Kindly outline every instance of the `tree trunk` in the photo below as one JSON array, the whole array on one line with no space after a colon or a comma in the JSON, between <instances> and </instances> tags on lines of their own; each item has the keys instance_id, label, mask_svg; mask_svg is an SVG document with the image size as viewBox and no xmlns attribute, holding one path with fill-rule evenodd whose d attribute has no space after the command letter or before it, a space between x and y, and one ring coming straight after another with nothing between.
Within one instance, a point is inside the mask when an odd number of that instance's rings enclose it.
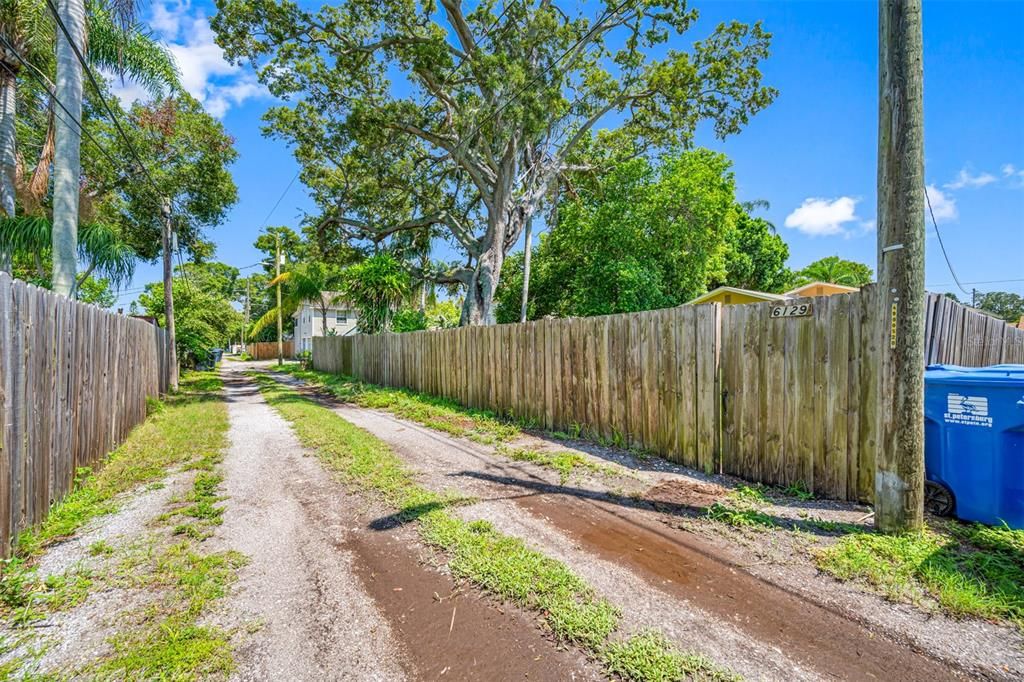
<instances>
[{"instance_id":1,"label":"tree trunk","mask_svg":"<svg viewBox=\"0 0 1024 682\"><path fill-rule=\"evenodd\" d=\"M520 324L527 321L528 300L529 294L530 273L532 246L532 219L527 221L525 230L524 273L520 317Z\"/></svg>"},{"instance_id":2,"label":"tree trunk","mask_svg":"<svg viewBox=\"0 0 1024 682\"><path fill-rule=\"evenodd\" d=\"M52 287L55 292L69 297L74 295L81 165L80 160L80 130L76 125L82 121L83 77L82 66L71 43L58 26L57 35L57 60L56 97L67 109L66 115L57 119L55 156L52 240ZM56 0L58 14L80 54L84 54L85 9L83 0Z\"/></svg>"},{"instance_id":3,"label":"tree trunk","mask_svg":"<svg viewBox=\"0 0 1024 682\"><path fill-rule=\"evenodd\" d=\"M493 310L494 293L497 288L504 257L503 251L499 241L481 255L467 285L467 290L462 310L460 324L464 326L469 325L493 325L495 321Z\"/></svg>"},{"instance_id":4,"label":"tree trunk","mask_svg":"<svg viewBox=\"0 0 1024 682\"><path fill-rule=\"evenodd\" d=\"M884 0L880 3L879 118L877 191L879 319L886 321L880 342L879 383L882 398L875 484L875 525L884 532L896 532L919 528L923 522L924 449L923 401L925 298L924 258L925 210L923 119L923 85L921 0Z\"/></svg>"},{"instance_id":5,"label":"tree trunk","mask_svg":"<svg viewBox=\"0 0 1024 682\"><path fill-rule=\"evenodd\" d=\"M321 306L322 328L322 336L327 338L328 315L328 311L326 306Z\"/></svg>"},{"instance_id":6,"label":"tree trunk","mask_svg":"<svg viewBox=\"0 0 1024 682\"><path fill-rule=\"evenodd\" d=\"M16 175L17 169L15 127L16 113L16 78L4 70L0 75L0 212L6 218L14 218L16 207ZM0 271L11 273L13 254L6 249L0 247Z\"/></svg>"}]
</instances>

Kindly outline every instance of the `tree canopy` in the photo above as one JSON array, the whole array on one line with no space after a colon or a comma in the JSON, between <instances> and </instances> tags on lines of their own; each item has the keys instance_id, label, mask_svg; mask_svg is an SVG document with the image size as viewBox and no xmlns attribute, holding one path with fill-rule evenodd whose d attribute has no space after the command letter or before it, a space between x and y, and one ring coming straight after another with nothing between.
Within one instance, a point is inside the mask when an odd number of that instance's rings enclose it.
<instances>
[{"instance_id":1,"label":"tree canopy","mask_svg":"<svg viewBox=\"0 0 1024 682\"><path fill-rule=\"evenodd\" d=\"M871 282L873 278L873 270L868 266L858 262L842 259L837 256L828 256L811 263L794 274L792 286L797 287L816 281L824 282L853 287L861 287Z\"/></svg>"},{"instance_id":2,"label":"tree canopy","mask_svg":"<svg viewBox=\"0 0 1024 682\"><path fill-rule=\"evenodd\" d=\"M697 124L706 121L720 138L738 132L754 114L772 102L777 92L763 83L759 65L769 54L770 35L758 24L722 23L687 50L665 48L666 42L692 28L699 14L680 0L606 0L598 17L542 0L506 3L499 12L497 0L485 0L467 12L457 0L418 4L391 0L329 4L313 11L293 0L217 0L218 13L211 22L229 59L251 61L273 94L290 101L267 112L267 132L292 144L305 181L322 212L316 228L348 240L378 242L402 231L437 225L466 258L434 279L464 285L463 323L492 323L494 297L505 257L519 239L525 225L569 174L591 164L578 153L602 126L614 121L618 127L602 136L614 140L619 160L692 143Z\"/></svg>"},{"instance_id":3,"label":"tree canopy","mask_svg":"<svg viewBox=\"0 0 1024 682\"><path fill-rule=\"evenodd\" d=\"M172 282L176 336L176 345L179 361L187 367L206 362L212 349L225 346L240 336L243 324L242 315L231 305L237 293L238 269L216 262L199 264L188 263L176 269ZM164 291L163 282L147 284L138 300L144 314L154 316L161 324L165 324Z\"/></svg>"},{"instance_id":4,"label":"tree canopy","mask_svg":"<svg viewBox=\"0 0 1024 682\"><path fill-rule=\"evenodd\" d=\"M977 299L977 308L989 312L1010 323L1018 323L1024 316L1024 297L1017 294L1008 292L997 291L980 294Z\"/></svg>"},{"instance_id":5,"label":"tree canopy","mask_svg":"<svg viewBox=\"0 0 1024 682\"><path fill-rule=\"evenodd\" d=\"M781 236L776 233L773 225L765 219L751 216L742 205L737 211L735 223L725 234L725 278L712 277L708 284L709 290L724 285L765 292L780 293L787 289L794 275L786 265L789 255L789 248Z\"/></svg>"},{"instance_id":6,"label":"tree canopy","mask_svg":"<svg viewBox=\"0 0 1024 682\"><path fill-rule=\"evenodd\" d=\"M681 304L704 292L708 282L727 278L726 236L734 233L740 209L735 202L735 188L729 162L723 155L702 149L666 157L659 165L640 157L619 165L602 179L578 185L576 197L565 197L559 205L556 225L542 239L533 256L528 317L532 319L545 316L584 316L645 310ZM523 274L521 253L506 261L506 280L499 293L498 319L503 322L518 321Z\"/></svg>"}]
</instances>

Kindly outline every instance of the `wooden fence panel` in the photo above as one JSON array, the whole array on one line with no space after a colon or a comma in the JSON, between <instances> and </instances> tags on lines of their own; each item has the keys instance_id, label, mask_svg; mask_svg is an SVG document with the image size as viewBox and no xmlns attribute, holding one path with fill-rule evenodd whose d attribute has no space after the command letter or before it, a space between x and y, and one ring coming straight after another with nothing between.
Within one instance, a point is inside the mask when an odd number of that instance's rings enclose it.
<instances>
[{"instance_id":1,"label":"wooden fence panel","mask_svg":"<svg viewBox=\"0 0 1024 682\"><path fill-rule=\"evenodd\" d=\"M317 369L443 396L466 405L530 420L549 429L581 431L622 444L648 449L687 466L780 485L800 484L821 496L871 502L880 423L878 361L888 319L879 309L876 287L867 286L858 293L792 301L811 304L811 315L772 318L773 303L724 306L714 304L582 319L547 319L529 323L393 335L314 338L313 362ZM937 295L927 298L925 361L958 364L1024 362L1024 332Z\"/></svg>"},{"instance_id":2,"label":"wooden fence panel","mask_svg":"<svg viewBox=\"0 0 1024 682\"><path fill-rule=\"evenodd\" d=\"M42 521L54 503L71 490L77 468L94 465L121 442L135 425L145 418L147 397L159 395L168 384L165 332L142 320L127 318L63 298L0 273L0 557L8 557L18 533Z\"/></svg>"},{"instance_id":3,"label":"wooden fence panel","mask_svg":"<svg viewBox=\"0 0 1024 682\"><path fill-rule=\"evenodd\" d=\"M276 359L278 354L278 345L275 340L270 342L251 342L246 345L246 350L253 360L261 360ZM291 339L283 342L283 354L285 358L295 358L294 343ZM316 337L319 338L332 338L330 337Z\"/></svg>"}]
</instances>

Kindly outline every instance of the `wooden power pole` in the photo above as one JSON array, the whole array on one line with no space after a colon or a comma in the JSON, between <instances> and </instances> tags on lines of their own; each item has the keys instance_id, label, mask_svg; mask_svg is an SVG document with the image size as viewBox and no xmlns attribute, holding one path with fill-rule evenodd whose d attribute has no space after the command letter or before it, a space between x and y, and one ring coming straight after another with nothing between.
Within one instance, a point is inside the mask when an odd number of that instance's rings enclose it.
<instances>
[{"instance_id":1,"label":"wooden power pole","mask_svg":"<svg viewBox=\"0 0 1024 682\"><path fill-rule=\"evenodd\" d=\"M923 116L923 73L922 0L881 0L879 15L879 119L877 180L878 254L878 282L881 320L885 320L880 351L881 420L876 463L875 496L875 524L883 532L897 532L919 528L923 522L924 447L924 347L925 279L924 275L925 207Z\"/></svg>"},{"instance_id":2,"label":"wooden power pole","mask_svg":"<svg viewBox=\"0 0 1024 682\"><path fill-rule=\"evenodd\" d=\"M245 319L242 334L242 342L243 352L247 352L247 341L248 329L250 322L250 313L251 283L251 276L246 277L246 298L244 312Z\"/></svg>"},{"instance_id":3,"label":"wooden power pole","mask_svg":"<svg viewBox=\"0 0 1024 682\"><path fill-rule=\"evenodd\" d=\"M170 199L164 198L162 204L162 224L163 277L165 315L165 324L168 337L169 355L168 361L169 375L169 385L172 391L177 391L179 383L178 378L179 371L176 350L176 343L172 279L172 260L173 238Z\"/></svg>"},{"instance_id":4,"label":"wooden power pole","mask_svg":"<svg viewBox=\"0 0 1024 682\"><path fill-rule=\"evenodd\" d=\"M277 321L278 366L283 365L283 326L281 306L282 302L280 281L278 281L276 287ZM281 261L280 238L279 233L275 238L275 279L279 280L281 272Z\"/></svg>"}]
</instances>

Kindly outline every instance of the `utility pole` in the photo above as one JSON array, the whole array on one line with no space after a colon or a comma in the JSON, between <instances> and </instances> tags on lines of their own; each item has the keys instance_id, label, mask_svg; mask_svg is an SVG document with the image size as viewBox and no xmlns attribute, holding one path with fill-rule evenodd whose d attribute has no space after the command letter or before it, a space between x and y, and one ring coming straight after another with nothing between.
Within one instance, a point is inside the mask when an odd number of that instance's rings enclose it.
<instances>
[{"instance_id":1,"label":"utility pole","mask_svg":"<svg viewBox=\"0 0 1024 682\"><path fill-rule=\"evenodd\" d=\"M245 320L242 332L242 342L243 352L247 352L247 335L250 322L250 308L251 286L251 276L246 277L246 296L244 314Z\"/></svg>"},{"instance_id":2,"label":"utility pole","mask_svg":"<svg viewBox=\"0 0 1024 682\"><path fill-rule=\"evenodd\" d=\"M178 363L176 351L176 343L172 279L172 251L173 237L170 199L164 198L162 204L162 222L163 280L166 330L168 335L169 357L168 361L169 371L169 386L172 391L178 391Z\"/></svg>"},{"instance_id":3,"label":"utility pole","mask_svg":"<svg viewBox=\"0 0 1024 682\"><path fill-rule=\"evenodd\" d=\"M521 306L520 323L525 323L527 320L527 315L529 288L529 284L531 265L532 239L532 216L526 221L525 233L524 272Z\"/></svg>"},{"instance_id":4,"label":"utility pole","mask_svg":"<svg viewBox=\"0 0 1024 682\"><path fill-rule=\"evenodd\" d=\"M278 281L276 287L277 321L278 361L278 366L283 365L283 327L281 306L282 302L280 281ZM279 280L281 272L281 263L280 234L275 235L275 279Z\"/></svg>"},{"instance_id":5,"label":"utility pole","mask_svg":"<svg viewBox=\"0 0 1024 682\"><path fill-rule=\"evenodd\" d=\"M925 279L924 275L925 205L924 186L922 0L881 0L879 7L879 118L877 187L879 320L885 320L880 346L880 421L875 484L875 525L884 532L898 532L920 528L923 522L924 448L923 412Z\"/></svg>"}]
</instances>

